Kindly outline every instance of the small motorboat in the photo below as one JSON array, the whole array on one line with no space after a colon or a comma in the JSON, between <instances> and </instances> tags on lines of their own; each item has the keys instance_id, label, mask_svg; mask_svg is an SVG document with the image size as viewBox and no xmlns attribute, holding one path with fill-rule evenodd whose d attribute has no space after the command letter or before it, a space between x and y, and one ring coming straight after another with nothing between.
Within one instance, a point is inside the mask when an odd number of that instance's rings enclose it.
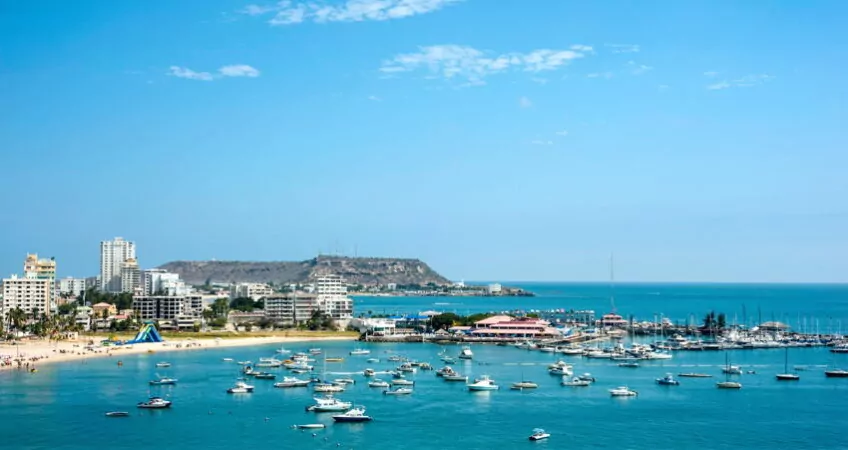
<instances>
[{"instance_id":1,"label":"small motorboat","mask_svg":"<svg viewBox=\"0 0 848 450\"><path fill-rule=\"evenodd\" d=\"M370 350L364 349L355 349L349 352L349 354L353 356L365 355L369 355L371 353Z\"/></svg>"},{"instance_id":2,"label":"small motorboat","mask_svg":"<svg viewBox=\"0 0 848 450\"><path fill-rule=\"evenodd\" d=\"M238 361L237 364L244 366L251 365L252 365L252 361Z\"/></svg>"},{"instance_id":3,"label":"small motorboat","mask_svg":"<svg viewBox=\"0 0 848 450\"><path fill-rule=\"evenodd\" d=\"M282 382L275 383L273 387L280 388L308 387L311 381L307 380L302 380L298 378L292 377L284 377Z\"/></svg>"},{"instance_id":4,"label":"small motorboat","mask_svg":"<svg viewBox=\"0 0 848 450\"><path fill-rule=\"evenodd\" d=\"M631 390L624 386L623 386L612 389L609 390L610 395L614 397L629 397L636 396L639 394L635 391Z\"/></svg>"},{"instance_id":5,"label":"small motorboat","mask_svg":"<svg viewBox=\"0 0 848 450\"><path fill-rule=\"evenodd\" d=\"M538 388L537 384L531 381L522 381L514 383L509 387L513 390L534 389Z\"/></svg>"},{"instance_id":6,"label":"small motorboat","mask_svg":"<svg viewBox=\"0 0 848 450\"><path fill-rule=\"evenodd\" d=\"M374 379L368 383L368 386L374 388L388 388L392 385L386 381L378 379Z\"/></svg>"},{"instance_id":7,"label":"small motorboat","mask_svg":"<svg viewBox=\"0 0 848 450\"><path fill-rule=\"evenodd\" d=\"M302 424L300 425L295 425L294 428L301 429L324 429L326 425L322 424Z\"/></svg>"},{"instance_id":8,"label":"small motorboat","mask_svg":"<svg viewBox=\"0 0 848 450\"><path fill-rule=\"evenodd\" d=\"M473 353L471 350L470 346L463 346L461 351L458 356L459 359L464 359L469 360L473 359Z\"/></svg>"},{"instance_id":9,"label":"small motorboat","mask_svg":"<svg viewBox=\"0 0 848 450\"><path fill-rule=\"evenodd\" d=\"M437 377L442 377L448 375L454 375L456 374L455 370L451 367L450 366L446 366L444 367L435 371L435 373Z\"/></svg>"},{"instance_id":10,"label":"small motorboat","mask_svg":"<svg viewBox=\"0 0 848 450\"><path fill-rule=\"evenodd\" d=\"M280 348L275 351L277 354L290 354L292 350L288 350L283 347Z\"/></svg>"},{"instance_id":11,"label":"small motorboat","mask_svg":"<svg viewBox=\"0 0 848 450\"><path fill-rule=\"evenodd\" d=\"M148 384L156 386L159 385L174 385L176 384L178 380L173 378L163 377L161 377L155 380L151 380Z\"/></svg>"},{"instance_id":12,"label":"small motorboat","mask_svg":"<svg viewBox=\"0 0 848 450\"><path fill-rule=\"evenodd\" d=\"M375 370L370 368L366 368L363 372L363 375L366 377L372 377L376 375L376 371Z\"/></svg>"},{"instance_id":13,"label":"small motorboat","mask_svg":"<svg viewBox=\"0 0 848 450\"><path fill-rule=\"evenodd\" d=\"M467 385L469 391L491 391L498 390L499 386L495 384L494 380L490 379L488 375L484 375L473 383Z\"/></svg>"},{"instance_id":14,"label":"small motorboat","mask_svg":"<svg viewBox=\"0 0 848 450\"><path fill-rule=\"evenodd\" d=\"M356 383L355 379L349 378L338 378L333 380L333 384L351 385Z\"/></svg>"},{"instance_id":15,"label":"small motorboat","mask_svg":"<svg viewBox=\"0 0 848 450\"><path fill-rule=\"evenodd\" d=\"M337 422L364 422L371 421L372 417L365 414L365 407L358 407L351 410L343 414L333 416L333 420Z\"/></svg>"},{"instance_id":16,"label":"small motorboat","mask_svg":"<svg viewBox=\"0 0 848 450\"><path fill-rule=\"evenodd\" d=\"M384 396L385 395L408 395L413 393L413 389L409 388L400 387L393 390L387 390L383 391Z\"/></svg>"},{"instance_id":17,"label":"small motorboat","mask_svg":"<svg viewBox=\"0 0 848 450\"><path fill-rule=\"evenodd\" d=\"M332 393L337 392L342 392L345 390L344 385L340 385L329 383L318 383L313 386L314 392Z\"/></svg>"},{"instance_id":18,"label":"small motorboat","mask_svg":"<svg viewBox=\"0 0 848 450\"><path fill-rule=\"evenodd\" d=\"M824 375L828 378L848 378L848 371L841 369L834 369L830 370L826 370Z\"/></svg>"},{"instance_id":19,"label":"small motorboat","mask_svg":"<svg viewBox=\"0 0 848 450\"><path fill-rule=\"evenodd\" d=\"M456 359L452 357L448 356L444 356L440 359L446 364L454 364L456 361Z\"/></svg>"},{"instance_id":20,"label":"small motorboat","mask_svg":"<svg viewBox=\"0 0 848 450\"><path fill-rule=\"evenodd\" d=\"M138 403L136 407L143 409L163 409L168 408L172 405L172 401L165 400L159 397L150 397L148 401Z\"/></svg>"},{"instance_id":21,"label":"small motorboat","mask_svg":"<svg viewBox=\"0 0 848 450\"><path fill-rule=\"evenodd\" d=\"M398 372L413 373L415 372L415 368L409 363L404 363L399 366L396 369Z\"/></svg>"},{"instance_id":22,"label":"small motorboat","mask_svg":"<svg viewBox=\"0 0 848 450\"><path fill-rule=\"evenodd\" d=\"M542 428L537 428L533 430L533 434L530 435L529 438L530 441L537 441L547 439L550 437L550 434L545 432Z\"/></svg>"},{"instance_id":23,"label":"small motorboat","mask_svg":"<svg viewBox=\"0 0 848 450\"><path fill-rule=\"evenodd\" d=\"M660 385L672 386L676 386L680 384L681 383L677 380L673 378L672 373L671 375L670 373L665 375L665 377L656 379L656 383Z\"/></svg>"},{"instance_id":24,"label":"small motorboat","mask_svg":"<svg viewBox=\"0 0 848 450\"><path fill-rule=\"evenodd\" d=\"M584 373L576 378L582 381L594 382L597 380L589 373Z\"/></svg>"},{"instance_id":25,"label":"small motorboat","mask_svg":"<svg viewBox=\"0 0 848 450\"><path fill-rule=\"evenodd\" d=\"M307 407L307 411L322 412L341 412L346 411L352 408L352 403L348 402L345 402L331 396L329 396L322 398L314 398L316 403L314 405Z\"/></svg>"},{"instance_id":26,"label":"small motorboat","mask_svg":"<svg viewBox=\"0 0 848 450\"><path fill-rule=\"evenodd\" d=\"M573 356L578 355L582 355L583 351L583 349L582 348L574 347L564 347L559 349L559 352L566 355Z\"/></svg>"},{"instance_id":27,"label":"small motorboat","mask_svg":"<svg viewBox=\"0 0 848 450\"><path fill-rule=\"evenodd\" d=\"M108 417L127 417L130 415L129 412L119 411L111 411L104 414Z\"/></svg>"},{"instance_id":28,"label":"small motorboat","mask_svg":"<svg viewBox=\"0 0 848 450\"><path fill-rule=\"evenodd\" d=\"M640 367L639 363L635 362L623 362L618 364L618 367L627 368L636 368Z\"/></svg>"},{"instance_id":29,"label":"small motorboat","mask_svg":"<svg viewBox=\"0 0 848 450\"><path fill-rule=\"evenodd\" d=\"M722 368L722 373L730 375L740 375L743 373L741 367L737 366L728 365L728 366Z\"/></svg>"},{"instance_id":30,"label":"small motorboat","mask_svg":"<svg viewBox=\"0 0 848 450\"><path fill-rule=\"evenodd\" d=\"M271 373L263 372L253 373L254 378L259 379L270 380L274 380L276 379L276 375Z\"/></svg>"},{"instance_id":31,"label":"small motorboat","mask_svg":"<svg viewBox=\"0 0 848 450\"><path fill-rule=\"evenodd\" d=\"M171 367L171 363L167 362L159 362L154 365L158 368L166 368Z\"/></svg>"},{"instance_id":32,"label":"small motorboat","mask_svg":"<svg viewBox=\"0 0 848 450\"><path fill-rule=\"evenodd\" d=\"M574 374L569 366L563 366L561 367L557 366L559 367L554 367L548 370L550 375L559 376L570 376Z\"/></svg>"},{"instance_id":33,"label":"small motorboat","mask_svg":"<svg viewBox=\"0 0 848 450\"><path fill-rule=\"evenodd\" d=\"M429 371L434 370L433 366L430 364L426 362L421 362L423 363L419 363L419 369L425 371Z\"/></svg>"},{"instance_id":34,"label":"small motorboat","mask_svg":"<svg viewBox=\"0 0 848 450\"><path fill-rule=\"evenodd\" d=\"M322 352L323 351L319 348L313 348L308 350L308 353L314 355L321 354Z\"/></svg>"},{"instance_id":35,"label":"small motorboat","mask_svg":"<svg viewBox=\"0 0 848 450\"><path fill-rule=\"evenodd\" d=\"M700 373L682 373L678 374L678 377L689 378L710 378L713 376L712 375Z\"/></svg>"},{"instance_id":36,"label":"small motorboat","mask_svg":"<svg viewBox=\"0 0 848 450\"><path fill-rule=\"evenodd\" d=\"M344 362L344 358L338 357L327 357L329 358L325 358L326 362L330 362L337 363Z\"/></svg>"},{"instance_id":37,"label":"small motorboat","mask_svg":"<svg viewBox=\"0 0 848 450\"><path fill-rule=\"evenodd\" d=\"M742 388L742 384L738 382L732 381L726 381L722 382L718 382L717 384L717 388L722 389L740 389Z\"/></svg>"},{"instance_id":38,"label":"small motorboat","mask_svg":"<svg viewBox=\"0 0 848 450\"><path fill-rule=\"evenodd\" d=\"M402 379L393 379L391 383L392 385L401 386L410 386L414 385L414 381L401 378Z\"/></svg>"},{"instance_id":39,"label":"small motorboat","mask_svg":"<svg viewBox=\"0 0 848 450\"><path fill-rule=\"evenodd\" d=\"M563 377L561 384L562 386L577 387L585 387L590 386L592 382L587 380L583 380L578 377L575 377L570 380L567 379L567 377Z\"/></svg>"},{"instance_id":40,"label":"small motorboat","mask_svg":"<svg viewBox=\"0 0 848 450\"><path fill-rule=\"evenodd\" d=\"M248 384L242 381L237 381L233 387L229 388L226 392L230 394L252 393L254 389L254 386Z\"/></svg>"}]
</instances>

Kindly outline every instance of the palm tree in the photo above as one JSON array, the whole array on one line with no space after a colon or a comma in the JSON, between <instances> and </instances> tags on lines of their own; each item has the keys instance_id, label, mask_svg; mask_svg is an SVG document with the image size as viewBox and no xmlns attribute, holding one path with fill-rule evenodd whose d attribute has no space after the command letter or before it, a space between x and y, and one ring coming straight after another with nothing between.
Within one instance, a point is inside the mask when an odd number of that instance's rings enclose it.
<instances>
[{"instance_id":1,"label":"palm tree","mask_svg":"<svg viewBox=\"0 0 848 450\"><path fill-rule=\"evenodd\" d=\"M25 323L26 319L26 313L19 307L17 307L8 313L10 323L16 331L21 331Z\"/></svg>"}]
</instances>

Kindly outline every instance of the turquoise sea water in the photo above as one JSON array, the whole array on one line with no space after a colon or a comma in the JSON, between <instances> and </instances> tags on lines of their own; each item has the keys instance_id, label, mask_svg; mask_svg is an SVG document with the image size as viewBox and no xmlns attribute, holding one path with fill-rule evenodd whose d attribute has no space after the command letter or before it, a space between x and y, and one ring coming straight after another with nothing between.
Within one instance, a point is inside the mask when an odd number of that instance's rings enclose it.
<instances>
[{"instance_id":1,"label":"turquoise sea water","mask_svg":"<svg viewBox=\"0 0 848 450\"><path fill-rule=\"evenodd\" d=\"M415 374L415 393L408 397L388 397L368 387L362 375L351 375L359 382L338 397L364 405L375 419L372 423L333 425L329 414L306 413L303 409L313 401L310 389L273 389L273 381L255 380L255 394L235 396L224 393L237 378L238 366L221 358L256 360L273 354L275 346L223 349L211 347L193 351L126 356L122 367L116 366L117 357L81 362L41 365L37 374L14 371L0 372L0 449L190 448L443 449L579 448L584 449L848 449L848 379L826 379L823 374L824 365L848 367L848 355L834 355L824 348L790 348L790 365L809 366L798 383L777 382L773 375L783 371L784 349L729 351L730 361L758 374L738 377L745 387L738 391L718 390L715 385L725 360L725 352L680 352L670 361L645 362L639 369L618 368L614 362L563 356L490 345L474 345L475 361L458 363L457 370L472 377L487 374L500 383L501 391L471 394L461 383L446 383L429 371ZM772 312L818 319L823 329L827 322L848 324L845 287L835 286L724 286L637 285L615 287L619 311L650 319L654 312L685 320L687 315L711 309L741 316L744 303L750 316L761 307L763 320L770 320ZM355 308L398 305L413 311L431 309L433 303L458 302L458 312L523 308L591 308L604 312L609 304L607 285L537 285L537 298L364 299ZM368 366L381 371L392 368L398 363L367 364L364 356L347 356L359 343L287 344L293 351L319 346L329 355L345 357L345 363L328 363L328 372L359 373ZM367 344L362 344L383 361L392 352L438 365L437 352L458 353L459 347L427 344ZM561 387L558 378L548 375L545 366L559 356L575 364L575 373L591 372L599 381L589 388ZM681 387L661 387L653 380L666 374L691 371L714 374L712 379L681 379ZM175 401L171 411L137 411L136 403L158 393ZM625 384L640 393L636 398L612 399L606 390ZM535 380L541 387L535 391L509 391L510 383L523 379ZM526 439L534 427L543 427L553 435L548 442L532 443ZM148 387L156 373L180 379L175 387ZM313 434L290 429L293 424L324 422L328 427ZM102 415L109 410L130 410L132 417L108 419ZM170 369L156 369L154 363L165 360L174 364Z\"/></svg>"}]
</instances>

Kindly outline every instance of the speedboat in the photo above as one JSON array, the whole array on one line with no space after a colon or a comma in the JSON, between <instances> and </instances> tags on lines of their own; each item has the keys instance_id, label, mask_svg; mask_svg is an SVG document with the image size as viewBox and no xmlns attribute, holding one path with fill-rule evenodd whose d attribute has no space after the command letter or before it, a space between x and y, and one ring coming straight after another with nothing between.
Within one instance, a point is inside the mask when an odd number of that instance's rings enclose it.
<instances>
[{"instance_id":1,"label":"speedboat","mask_svg":"<svg viewBox=\"0 0 848 450\"><path fill-rule=\"evenodd\" d=\"M391 384L383 380L378 379L374 379L368 383L368 386L374 388L389 388Z\"/></svg>"},{"instance_id":2,"label":"speedboat","mask_svg":"<svg viewBox=\"0 0 848 450\"><path fill-rule=\"evenodd\" d=\"M488 375L484 375L473 383L467 385L469 391L490 391L497 390L500 388L495 384L494 380L490 379Z\"/></svg>"},{"instance_id":3,"label":"speedboat","mask_svg":"<svg viewBox=\"0 0 848 450\"><path fill-rule=\"evenodd\" d=\"M711 378L712 376L713 375L698 373L682 373L678 374L678 377L691 378Z\"/></svg>"},{"instance_id":4,"label":"speedboat","mask_svg":"<svg viewBox=\"0 0 848 450\"><path fill-rule=\"evenodd\" d=\"M579 377L575 377L570 380L567 379L567 377L563 377L561 384L562 386L577 387L586 387L591 385L591 381L583 380L582 381Z\"/></svg>"},{"instance_id":5,"label":"speedboat","mask_svg":"<svg viewBox=\"0 0 848 450\"><path fill-rule=\"evenodd\" d=\"M510 388L513 390L534 389L538 388L538 384L535 383L531 381L520 381L522 382L517 382L512 384Z\"/></svg>"},{"instance_id":6,"label":"speedboat","mask_svg":"<svg viewBox=\"0 0 848 450\"><path fill-rule=\"evenodd\" d=\"M393 390L387 390L383 391L384 396L385 395L408 395L413 393L413 390L410 388L405 388L401 387Z\"/></svg>"},{"instance_id":7,"label":"speedboat","mask_svg":"<svg viewBox=\"0 0 848 450\"><path fill-rule=\"evenodd\" d=\"M343 414L333 416L333 420L337 422L364 422L371 421L372 417L365 414L365 407L357 407Z\"/></svg>"},{"instance_id":8,"label":"speedboat","mask_svg":"<svg viewBox=\"0 0 848 450\"><path fill-rule=\"evenodd\" d=\"M410 386L414 385L414 381L409 380L401 378L397 379L393 379L391 383L392 385L405 386Z\"/></svg>"},{"instance_id":9,"label":"speedboat","mask_svg":"<svg viewBox=\"0 0 848 450\"><path fill-rule=\"evenodd\" d=\"M313 386L314 392L332 393L335 392L342 392L345 390L344 385L333 384L329 383L318 383Z\"/></svg>"},{"instance_id":10,"label":"speedboat","mask_svg":"<svg viewBox=\"0 0 848 450\"><path fill-rule=\"evenodd\" d=\"M161 377L155 380L151 380L149 383L151 385L174 385L176 384L178 380L176 379L165 377Z\"/></svg>"},{"instance_id":11,"label":"speedboat","mask_svg":"<svg viewBox=\"0 0 848 450\"><path fill-rule=\"evenodd\" d=\"M584 373L576 378L582 381L594 382L597 380L589 373Z\"/></svg>"},{"instance_id":12,"label":"speedboat","mask_svg":"<svg viewBox=\"0 0 848 450\"><path fill-rule=\"evenodd\" d=\"M166 368L171 367L171 363L167 362L160 362L155 365L158 368Z\"/></svg>"},{"instance_id":13,"label":"speedboat","mask_svg":"<svg viewBox=\"0 0 848 450\"><path fill-rule=\"evenodd\" d=\"M550 437L550 434L545 432L542 428L537 428L533 430L533 434L530 435L529 438L530 441L537 441L546 439Z\"/></svg>"},{"instance_id":14,"label":"speedboat","mask_svg":"<svg viewBox=\"0 0 848 450\"><path fill-rule=\"evenodd\" d=\"M718 382L717 384L717 388L722 389L741 389L742 387L741 383L733 381L725 381L723 382Z\"/></svg>"},{"instance_id":15,"label":"speedboat","mask_svg":"<svg viewBox=\"0 0 848 450\"><path fill-rule=\"evenodd\" d=\"M376 375L376 371L375 370L370 368L366 368L363 373L364 376L367 377L371 377Z\"/></svg>"},{"instance_id":16,"label":"speedboat","mask_svg":"<svg viewBox=\"0 0 848 450\"><path fill-rule=\"evenodd\" d=\"M172 405L172 401L165 400L159 397L150 397L148 401L138 403L137 406L138 408L147 409L163 409L168 408Z\"/></svg>"},{"instance_id":17,"label":"speedboat","mask_svg":"<svg viewBox=\"0 0 848 450\"><path fill-rule=\"evenodd\" d=\"M454 375L456 374L455 370L451 367L449 366L445 366L435 372L437 377L442 377L448 375Z\"/></svg>"},{"instance_id":18,"label":"speedboat","mask_svg":"<svg viewBox=\"0 0 848 450\"><path fill-rule=\"evenodd\" d=\"M610 395L614 397L624 397L637 396L638 394L637 392L630 389L624 386L608 390Z\"/></svg>"},{"instance_id":19,"label":"speedboat","mask_svg":"<svg viewBox=\"0 0 848 450\"><path fill-rule=\"evenodd\" d=\"M114 411L105 413L106 417L127 417L130 415L129 412L119 411Z\"/></svg>"},{"instance_id":20,"label":"speedboat","mask_svg":"<svg viewBox=\"0 0 848 450\"><path fill-rule=\"evenodd\" d=\"M473 359L473 353L471 350L470 346L463 346L458 358L470 360Z\"/></svg>"},{"instance_id":21,"label":"speedboat","mask_svg":"<svg viewBox=\"0 0 848 450\"><path fill-rule=\"evenodd\" d=\"M370 350L364 349L355 349L351 351L350 352L349 354L354 356L361 355L368 355L370 354Z\"/></svg>"},{"instance_id":22,"label":"speedboat","mask_svg":"<svg viewBox=\"0 0 848 450\"><path fill-rule=\"evenodd\" d=\"M275 383L273 387L282 388L307 387L311 382L307 380L302 380L298 378L292 377L284 377L282 382Z\"/></svg>"},{"instance_id":23,"label":"speedboat","mask_svg":"<svg viewBox=\"0 0 848 450\"><path fill-rule=\"evenodd\" d=\"M342 401L332 396L328 396L323 398L314 398L315 404L307 408L307 411L322 412L339 412L346 411L352 408L352 403Z\"/></svg>"},{"instance_id":24,"label":"speedboat","mask_svg":"<svg viewBox=\"0 0 848 450\"><path fill-rule=\"evenodd\" d=\"M237 381L233 387L229 388L226 392L230 394L252 393L254 389L254 386L248 384L242 381Z\"/></svg>"},{"instance_id":25,"label":"speedboat","mask_svg":"<svg viewBox=\"0 0 848 450\"><path fill-rule=\"evenodd\" d=\"M824 375L828 378L848 378L848 371L841 369L834 369L830 370L826 370Z\"/></svg>"},{"instance_id":26,"label":"speedboat","mask_svg":"<svg viewBox=\"0 0 848 450\"><path fill-rule=\"evenodd\" d=\"M660 385L675 386L679 385L680 383L679 381L673 378L672 373L671 375L670 373L665 375L665 377L656 379L656 383Z\"/></svg>"}]
</instances>

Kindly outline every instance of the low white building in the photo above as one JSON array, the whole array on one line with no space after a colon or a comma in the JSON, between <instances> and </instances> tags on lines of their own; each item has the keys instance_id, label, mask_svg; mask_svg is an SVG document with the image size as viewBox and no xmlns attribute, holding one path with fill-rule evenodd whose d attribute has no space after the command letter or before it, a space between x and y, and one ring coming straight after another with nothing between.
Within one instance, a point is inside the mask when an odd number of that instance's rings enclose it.
<instances>
[{"instance_id":1,"label":"low white building","mask_svg":"<svg viewBox=\"0 0 848 450\"><path fill-rule=\"evenodd\" d=\"M396 320L385 318L354 318L350 320L350 325L355 328L361 333L365 333L377 335L392 335L396 334Z\"/></svg>"},{"instance_id":2,"label":"low white building","mask_svg":"<svg viewBox=\"0 0 848 450\"><path fill-rule=\"evenodd\" d=\"M162 269L149 269L142 272L142 283L144 295L152 295L181 296L192 295L193 289L183 281L177 273L172 273Z\"/></svg>"},{"instance_id":3,"label":"low white building","mask_svg":"<svg viewBox=\"0 0 848 450\"><path fill-rule=\"evenodd\" d=\"M502 288L501 284L497 283L493 283L488 285L486 290L489 295L498 295L502 292Z\"/></svg>"},{"instance_id":4,"label":"low white building","mask_svg":"<svg viewBox=\"0 0 848 450\"><path fill-rule=\"evenodd\" d=\"M266 284L260 283L236 283L230 286L230 299L243 298L250 298L255 301L267 296L275 294L272 288Z\"/></svg>"}]
</instances>

